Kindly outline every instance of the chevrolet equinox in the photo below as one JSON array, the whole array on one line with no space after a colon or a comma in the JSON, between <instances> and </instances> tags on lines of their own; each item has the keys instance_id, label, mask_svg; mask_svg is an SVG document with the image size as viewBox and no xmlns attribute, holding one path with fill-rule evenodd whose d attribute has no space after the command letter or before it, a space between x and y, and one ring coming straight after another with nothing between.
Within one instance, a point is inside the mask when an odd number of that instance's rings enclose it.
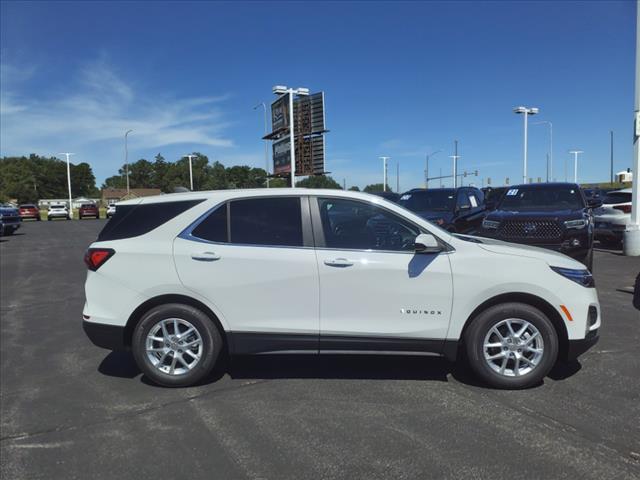
<instances>
[{"instance_id":1,"label":"chevrolet equinox","mask_svg":"<svg viewBox=\"0 0 640 480\"><path fill-rule=\"evenodd\" d=\"M399 205L368 194L330 190L292 189L260 189L181 193L123 201L84 256L88 267L83 323L84 331L95 345L110 349L130 349L140 369L153 381L164 386L189 386L206 378L225 355L276 353L331 353L438 354L450 360L464 358L483 381L497 388L523 388L539 383L556 362L578 357L597 341L601 320L597 294L591 273L580 262L553 251L484 238L451 234Z\"/></svg>"}]
</instances>

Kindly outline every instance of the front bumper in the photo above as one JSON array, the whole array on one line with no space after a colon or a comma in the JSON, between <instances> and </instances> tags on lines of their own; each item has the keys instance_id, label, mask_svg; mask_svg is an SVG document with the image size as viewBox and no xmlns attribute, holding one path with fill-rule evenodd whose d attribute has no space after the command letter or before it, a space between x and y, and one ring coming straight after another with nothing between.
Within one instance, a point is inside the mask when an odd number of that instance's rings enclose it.
<instances>
[{"instance_id":1,"label":"front bumper","mask_svg":"<svg viewBox=\"0 0 640 480\"><path fill-rule=\"evenodd\" d=\"M112 325L96 323L83 320L83 330L93 344L99 347L111 350L124 350L125 348L124 335L125 327Z\"/></svg>"},{"instance_id":2,"label":"front bumper","mask_svg":"<svg viewBox=\"0 0 640 480\"><path fill-rule=\"evenodd\" d=\"M571 361L577 359L581 355L587 351L596 344L599 340L599 333L597 329L589 332L584 339L574 340L569 340L568 344L567 355L567 359L565 360Z\"/></svg>"}]
</instances>

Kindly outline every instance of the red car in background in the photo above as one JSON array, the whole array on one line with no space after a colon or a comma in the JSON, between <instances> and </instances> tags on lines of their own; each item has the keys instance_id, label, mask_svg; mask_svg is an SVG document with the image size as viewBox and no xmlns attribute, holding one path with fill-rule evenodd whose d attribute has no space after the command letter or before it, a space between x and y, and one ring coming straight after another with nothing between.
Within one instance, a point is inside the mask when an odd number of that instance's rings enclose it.
<instances>
[{"instance_id":1,"label":"red car in background","mask_svg":"<svg viewBox=\"0 0 640 480\"><path fill-rule=\"evenodd\" d=\"M85 217L93 217L97 219L99 219L99 212L98 207L94 204L82 204L79 209L79 219L81 219Z\"/></svg>"},{"instance_id":2,"label":"red car in background","mask_svg":"<svg viewBox=\"0 0 640 480\"><path fill-rule=\"evenodd\" d=\"M34 204L23 204L19 206L19 214L22 220L30 218L40 221L41 220L39 208Z\"/></svg>"}]
</instances>

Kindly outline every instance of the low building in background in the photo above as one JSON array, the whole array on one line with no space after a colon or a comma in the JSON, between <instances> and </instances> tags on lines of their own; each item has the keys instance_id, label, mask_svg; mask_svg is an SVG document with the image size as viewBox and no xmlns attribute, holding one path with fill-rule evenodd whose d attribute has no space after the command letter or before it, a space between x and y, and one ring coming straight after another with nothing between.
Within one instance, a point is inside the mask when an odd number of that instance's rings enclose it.
<instances>
[{"instance_id":1,"label":"low building in background","mask_svg":"<svg viewBox=\"0 0 640 480\"><path fill-rule=\"evenodd\" d=\"M135 198L158 195L162 194L161 190L156 188L131 188L128 194L126 189L113 188L109 187L109 188L102 189L102 204L106 206L117 202Z\"/></svg>"},{"instance_id":2,"label":"low building in background","mask_svg":"<svg viewBox=\"0 0 640 480\"><path fill-rule=\"evenodd\" d=\"M46 209L52 205L60 205L65 204L68 208L68 198L58 198L56 199L40 199L38 202L38 207L41 209ZM75 197L72 201L73 208L77 209L83 204L92 203L97 204L100 202L100 198Z\"/></svg>"}]
</instances>

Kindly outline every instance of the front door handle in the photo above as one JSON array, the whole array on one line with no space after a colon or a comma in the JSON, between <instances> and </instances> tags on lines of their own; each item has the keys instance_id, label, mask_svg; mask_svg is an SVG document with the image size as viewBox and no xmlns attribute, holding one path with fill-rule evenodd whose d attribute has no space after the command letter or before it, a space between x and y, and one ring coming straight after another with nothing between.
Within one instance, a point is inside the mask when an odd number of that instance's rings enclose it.
<instances>
[{"instance_id":1,"label":"front door handle","mask_svg":"<svg viewBox=\"0 0 640 480\"><path fill-rule=\"evenodd\" d=\"M194 260L201 261L210 262L218 260L222 257L214 252L200 252L198 253L192 253L190 257Z\"/></svg>"},{"instance_id":2,"label":"front door handle","mask_svg":"<svg viewBox=\"0 0 640 480\"><path fill-rule=\"evenodd\" d=\"M326 260L325 259L324 264L328 266L339 267L349 267L354 265L354 262L348 260L344 258L335 258L337 259L330 260Z\"/></svg>"}]
</instances>

